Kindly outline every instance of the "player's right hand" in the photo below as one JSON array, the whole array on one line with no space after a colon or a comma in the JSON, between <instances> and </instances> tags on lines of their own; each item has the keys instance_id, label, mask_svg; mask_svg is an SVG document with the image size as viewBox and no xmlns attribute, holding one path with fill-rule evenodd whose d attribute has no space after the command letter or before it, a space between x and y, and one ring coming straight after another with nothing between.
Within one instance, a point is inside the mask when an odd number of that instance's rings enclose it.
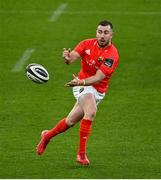
<instances>
[{"instance_id":1,"label":"player's right hand","mask_svg":"<svg viewBox=\"0 0 161 180\"><path fill-rule=\"evenodd\" d=\"M63 54L62 55L65 61L66 64L69 60L70 62L70 49L67 50L66 48L63 48Z\"/></svg>"}]
</instances>

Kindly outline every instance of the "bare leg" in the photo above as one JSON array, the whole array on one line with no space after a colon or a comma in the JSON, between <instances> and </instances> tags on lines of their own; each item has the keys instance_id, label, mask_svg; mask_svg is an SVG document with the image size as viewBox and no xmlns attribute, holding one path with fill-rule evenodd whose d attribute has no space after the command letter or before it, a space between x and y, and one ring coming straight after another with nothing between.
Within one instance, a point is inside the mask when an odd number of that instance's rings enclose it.
<instances>
[{"instance_id":1,"label":"bare leg","mask_svg":"<svg viewBox=\"0 0 161 180\"><path fill-rule=\"evenodd\" d=\"M93 94L89 93L82 95L79 99L79 103L82 108L84 112L84 119L86 119L93 120L96 115L97 110L97 106L95 98Z\"/></svg>"},{"instance_id":2,"label":"bare leg","mask_svg":"<svg viewBox=\"0 0 161 180\"><path fill-rule=\"evenodd\" d=\"M68 126L73 126L74 125L82 119L84 115L84 112L82 108L78 102L76 102L73 108L69 114L68 115L66 119L66 122Z\"/></svg>"},{"instance_id":3,"label":"bare leg","mask_svg":"<svg viewBox=\"0 0 161 180\"><path fill-rule=\"evenodd\" d=\"M90 161L88 159L86 155L86 144L90 134L91 130L92 122L95 116L97 111L97 107L95 98L93 94L90 93L82 95L79 99L79 103L83 110L84 114L84 116L80 124L80 138L78 150L77 155L77 162L83 165L89 165Z\"/></svg>"}]
</instances>

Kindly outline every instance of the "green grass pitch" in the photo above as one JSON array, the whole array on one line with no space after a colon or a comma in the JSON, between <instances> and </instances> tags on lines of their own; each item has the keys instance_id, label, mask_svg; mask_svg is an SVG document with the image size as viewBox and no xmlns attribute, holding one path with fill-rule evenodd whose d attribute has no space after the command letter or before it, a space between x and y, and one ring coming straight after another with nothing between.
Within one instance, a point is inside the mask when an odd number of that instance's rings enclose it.
<instances>
[{"instance_id":1,"label":"green grass pitch","mask_svg":"<svg viewBox=\"0 0 161 180\"><path fill-rule=\"evenodd\" d=\"M65 178L75 179L80 178L92 179L111 178L161 178L161 63L161 0L76 0L0 0L0 178L37 178L39 179L44 178L48 179ZM66 116L72 107L75 101L70 88L65 88L64 84L72 78L72 73L77 73L80 67L79 61L71 66L66 66L63 62L61 55L63 47L73 47L80 41L87 38L95 37L95 31L97 23L103 19L107 19L113 22L115 34L113 40L120 53L120 61L119 66L112 78L110 88L105 98L98 107L98 111L88 143L88 156L92 164L88 167L83 167L76 164L75 160L78 142L79 125L60 135L53 139L42 157L38 157L35 151L36 146L39 141L40 133L43 129L50 129L62 118ZM48 70L50 74L50 79L48 83L43 85L38 85L30 81L26 78L24 73L26 65L33 62L43 64ZM20 72L11 72L13 68L24 52L27 48L31 48L35 50L25 64ZM53 22L49 20L53 13L62 3L67 3L63 13Z\"/></svg>"}]
</instances>

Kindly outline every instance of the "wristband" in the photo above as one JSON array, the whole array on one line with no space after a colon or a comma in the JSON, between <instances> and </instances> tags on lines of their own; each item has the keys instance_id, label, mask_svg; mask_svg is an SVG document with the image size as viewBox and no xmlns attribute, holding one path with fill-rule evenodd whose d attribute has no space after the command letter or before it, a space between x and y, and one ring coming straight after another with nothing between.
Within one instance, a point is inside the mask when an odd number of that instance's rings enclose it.
<instances>
[{"instance_id":1,"label":"wristband","mask_svg":"<svg viewBox=\"0 0 161 180\"><path fill-rule=\"evenodd\" d=\"M85 86L86 82L85 83L85 79L82 79L79 83L79 85L84 86Z\"/></svg>"},{"instance_id":2,"label":"wristband","mask_svg":"<svg viewBox=\"0 0 161 180\"><path fill-rule=\"evenodd\" d=\"M86 82L84 78L83 80L83 86L87 85L86 84Z\"/></svg>"}]
</instances>

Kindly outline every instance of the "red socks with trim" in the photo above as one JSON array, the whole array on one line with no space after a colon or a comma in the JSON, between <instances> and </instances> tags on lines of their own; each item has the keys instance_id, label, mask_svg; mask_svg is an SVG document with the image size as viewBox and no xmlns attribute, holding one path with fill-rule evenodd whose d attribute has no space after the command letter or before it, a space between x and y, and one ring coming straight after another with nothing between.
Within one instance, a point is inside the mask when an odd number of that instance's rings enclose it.
<instances>
[{"instance_id":1,"label":"red socks with trim","mask_svg":"<svg viewBox=\"0 0 161 180\"><path fill-rule=\"evenodd\" d=\"M89 136L92 129L91 127L92 125L92 120L88 119L82 119L81 123L80 124L80 136L79 145L78 152L76 153L80 154L81 153L86 154L86 144Z\"/></svg>"},{"instance_id":2,"label":"red socks with trim","mask_svg":"<svg viewBox=\"0 0 161 180\"><path fill-rule=\"evenodd\" d=\"M77 153L80 154L86 154L86 144L89 137L90 133L92 129L91 126L92 128L92 120L88 119L82 119L80 123L80 133L79 131L80 135L78 151ZM65 132L66 130L70 128L70 126L68 126L66 122L66 118L65 118L61 120L56 124L56 126L47 132L46 135L47 139L51 140L50 139L58 134Z\"/></svg>"},{"instance_id":3,"label":"red socks with trim","mask_svg":"<svg viewBox=\"0 0 161 180\"><path fill-rule=\"evenodd\" d=\"M65 120L67 119L65 118L61 120L56 124L56 126L55 127L48 131L46 135L48 139L50 139L58 134L59 134L66 131L69 127L70 128L67 124Z\"/></svg>"}]
</instances>

